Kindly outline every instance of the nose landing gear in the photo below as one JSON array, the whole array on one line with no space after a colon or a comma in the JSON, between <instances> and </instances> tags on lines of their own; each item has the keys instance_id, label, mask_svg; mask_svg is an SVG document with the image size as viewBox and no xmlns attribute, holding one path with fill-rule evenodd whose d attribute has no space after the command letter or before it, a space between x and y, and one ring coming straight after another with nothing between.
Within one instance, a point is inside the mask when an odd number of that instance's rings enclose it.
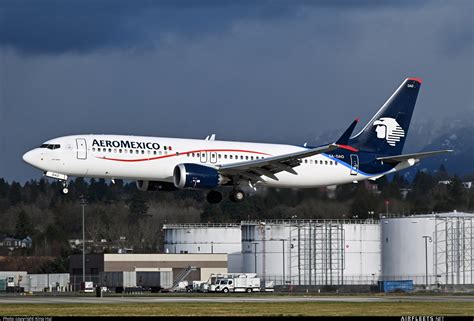
<instances>
[{"instance_id":1,"label":"nose landing gear","mask_svg":"<svg viewBox=\"0 0 474 321\"><path fill-rule=\"evenodd\" d=\"M67 195L69 191L68 186L68 182L66 181L62 181L62 185L63 187L61 191L61 192L63 195Z\"/></svg>"}]
</instances>

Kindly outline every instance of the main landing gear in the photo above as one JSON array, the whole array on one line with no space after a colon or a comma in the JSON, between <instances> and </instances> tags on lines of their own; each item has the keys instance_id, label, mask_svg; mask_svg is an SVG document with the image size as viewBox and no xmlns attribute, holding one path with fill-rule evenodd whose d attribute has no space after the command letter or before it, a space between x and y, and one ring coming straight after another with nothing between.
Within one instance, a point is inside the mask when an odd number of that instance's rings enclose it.
<instances>
[{"instance_id":1,"label":"main landing gear","mask_svg":"<svg viewBox=\"0 0 474 321\"><path fill-rule=\"evenodd\" d=\"M207 201L212 204L216 204L222 201L222 195L220 192L216 191L209 191L207 195Z\"/></svg>"},{"instance_id":2,"label":"main landing gear","mask_svg":"<svg viewBox=\"0 0 474 321\"><path fill-rule=\"evenodd\" d=\"M231 192L229 197L232 202L242 202L245 198L245 194L242 190L236 189Z\"/></svg>"},{"instance_id":3,"label":"main landing gear","mask_svg":"<svg viewBox=\"0 0 474 321\"><path fill-rule=\"evenodd\" d=\"M216 204L221 202L223 198L221 193L217 191L209 191L207 195L207 201L212 204ZM232 202L242 202L245 198L245 193L241 190L237 189L235 190L234 190L230 193L229 198Z\"/></svg>"}]
</instances>

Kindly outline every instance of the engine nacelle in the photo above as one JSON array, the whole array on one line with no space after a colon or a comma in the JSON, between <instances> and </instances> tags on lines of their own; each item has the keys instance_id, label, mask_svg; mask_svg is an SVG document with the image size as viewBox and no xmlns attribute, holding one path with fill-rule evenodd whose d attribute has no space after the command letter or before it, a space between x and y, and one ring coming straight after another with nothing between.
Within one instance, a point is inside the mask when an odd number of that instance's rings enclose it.
<instances>
[{"instance_id":1,"label":"engine nacelle","mask_svg":"<svg viewBox=\"0 0 474 321\"><path fill-rule=\"evenodd\" d=\"M211 167L206 166L197 164L189 163L175 165L173 176L174 186L178 188L194 188L211 189L216 187L225 183L226 179L219 174L217 170Z\"/></svg>"},{"instance_id":2,"label":"engine nacelle","mask_svg":"<svg viewBox=\"0 0 474 321\"><path fill-rule=\"evenodd\" d=\"M143 191L172 191L177 189L174 185L173 183L156 181L138 180L140 181L136 181L136 185L138 190Z\"/></svg>"}]
</instances>

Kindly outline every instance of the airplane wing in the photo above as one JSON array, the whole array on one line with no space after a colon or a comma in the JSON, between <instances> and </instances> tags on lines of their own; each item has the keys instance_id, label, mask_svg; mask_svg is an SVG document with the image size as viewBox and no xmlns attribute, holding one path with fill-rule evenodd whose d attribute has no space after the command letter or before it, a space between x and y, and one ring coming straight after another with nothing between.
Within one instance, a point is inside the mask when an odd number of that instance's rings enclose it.
<instances>
[{"instance_id":1,"label":"airplane wing","mask_svg":"<svg viewBox=\"0 0 474 321\"><path fill-rule=\"evenodd\" d=\"M285 171L295 175L298 173L292 168L299 166L304 158L331 151L340 148L356 151L357 150L347 145L348 141L359 119L356 119L336 142L322 146L301 151L287 154L264 158L256 160L228 164L219 166L218 170L222 175L230 177L241 177L254 183L262 180L262 176L268 177L274 180L278 180L275 174L282 171Z\"/></svg>"},{"instance_id":2,"label":"airplane wing","mask_svg":"<svg viewBox=\"0 0 474 321\"><path fill-rule=\"evenodd\" d=\"M440 154L453 152L453 150L439 150L437 151L433 151L416 153L400 155L382 157L378 157L377 159L386 163L398 163L411 159L421 160L421 159Z\"/></svg>"}]
</instances>

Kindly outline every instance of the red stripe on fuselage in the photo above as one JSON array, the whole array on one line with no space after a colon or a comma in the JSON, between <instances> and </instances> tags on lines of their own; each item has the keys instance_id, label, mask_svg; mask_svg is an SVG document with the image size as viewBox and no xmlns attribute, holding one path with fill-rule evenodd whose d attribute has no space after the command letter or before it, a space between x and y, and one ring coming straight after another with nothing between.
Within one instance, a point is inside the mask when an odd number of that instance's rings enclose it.
<instances>
[{"instance_id":1,"label":"red stripe on fuselage","mask_svg":"<svg viewBox=\"0 0 474 321\"><path fill-rule=\"evenodd\" d=\"M128 162L138 162L154 160L171 157L185 155L193 153L210 152L236 152L256 154L263 155L271 156L271 154L269 154L261 152L245 150L223 149L209 149L205 150L196 150L185 152L176 152L168 155L164 155L155 157L136 159L123 159L103 157L97 157L96 155L96 158L115 161Z\"/></svg>"}]
</instances>

